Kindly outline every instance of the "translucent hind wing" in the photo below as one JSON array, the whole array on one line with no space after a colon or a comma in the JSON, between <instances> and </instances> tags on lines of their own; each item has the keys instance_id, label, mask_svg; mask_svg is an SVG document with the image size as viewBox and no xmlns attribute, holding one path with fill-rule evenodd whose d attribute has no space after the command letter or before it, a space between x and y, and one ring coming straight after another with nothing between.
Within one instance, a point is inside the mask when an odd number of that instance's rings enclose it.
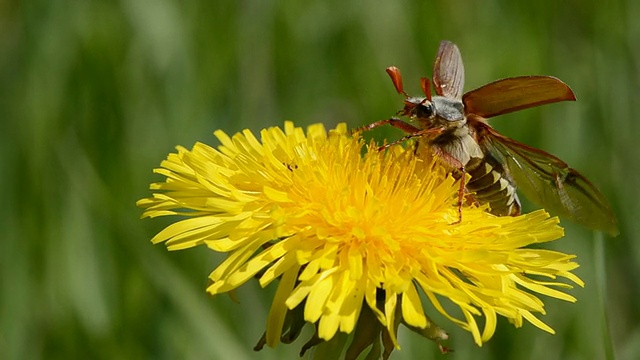
<instances>
[{"instance_id":1,"label":"translucent hind wing","mask_svg":"<svg viewBox=\"0 0 640 360\"><path fill-rule=\"evenodd\" d=\"M617 221L610 204L603 194L582 175L558 158L548 153L513 140L500 134L483 121L474 121L474 117L470 117L470 124L476 131L478 141L482 148L503 164L505 168L518 187L530 200L557 215L571 219L582 225L594 230L604 231L613 236L618 235Z\"/></svg>"}]
</instances>

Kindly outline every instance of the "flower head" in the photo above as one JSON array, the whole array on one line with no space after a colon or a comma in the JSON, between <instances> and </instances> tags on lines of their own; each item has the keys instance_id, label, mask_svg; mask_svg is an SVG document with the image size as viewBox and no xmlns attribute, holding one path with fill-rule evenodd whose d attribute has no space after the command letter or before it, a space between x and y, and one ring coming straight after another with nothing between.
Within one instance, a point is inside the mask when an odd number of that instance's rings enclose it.
<instances>
[{"instance_id":1,"label":"flower head","mask_svg":"<svg viewBox=\"0 0 640 360\"><path fill-rule=\"evenodd\" d=\"M564 235L556 220L541 210L515 217L495 217L483 208L464 204L461 219L458 212L458 182L436 163L398 145L381 153L373 143L363 152L363 140L349 136L343 124L327 133L322 125L311 125L306 132L287 121L283 130L276 127L262 130L260 142L247 130L230 138L220 130L215 133L222 145L215 149L199 143L190 150L180 147L155 171L167 177L165 182L152 184L153 197L139 201L138 205L145 208L144 216L182 215L186 218L167 227L153 238L153 243L165 242L170 251L201 245L230 255L210 274L211 284L206 290L212 294L227 293L255 277L263 287L279 278L264 336L257 347L292 341L306 322L316 325L316 333L303 349L333 338L337 332L355 333L346 358L354 358L368 346L382 340L386 356L397 346L396 331L400 323L435 341L446 339L446 334L425 313L422 302L430 301L436 309L452 321L470 332L479 346L495 333L497 315L505 316L518 328L526 320L549 333L554 331L533 314L544 314L544 305L536 293L574 302L573 297L557 289L571 287L555 278L564 277L582 286L582 281L570 272L578 266L572 256L553 251L528 248L531 244L552 241ZM442 305L443 300L457 305L458 311L453 315ZM476 321L483 316L483 327Z\"/></svg>"}]
</instances>

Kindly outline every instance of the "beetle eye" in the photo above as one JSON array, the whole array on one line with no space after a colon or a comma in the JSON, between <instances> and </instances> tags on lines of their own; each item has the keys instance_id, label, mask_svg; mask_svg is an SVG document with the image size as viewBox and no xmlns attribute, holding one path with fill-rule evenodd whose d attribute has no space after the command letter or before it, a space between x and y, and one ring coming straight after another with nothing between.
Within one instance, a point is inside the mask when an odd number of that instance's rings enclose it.
<instances>
[{"instance_id":1,"label":"beetle eye","mask_svg":"<svg viewBox=\"0 0 640 360\"><path fill-rule=\"evenodd\" d=\"M416 110L416 114L418 118L429 118L433 116L434 112L434 108L432 103L430 102L426 102L419 105L418 106Z\"/></svg>"}]
</instances>

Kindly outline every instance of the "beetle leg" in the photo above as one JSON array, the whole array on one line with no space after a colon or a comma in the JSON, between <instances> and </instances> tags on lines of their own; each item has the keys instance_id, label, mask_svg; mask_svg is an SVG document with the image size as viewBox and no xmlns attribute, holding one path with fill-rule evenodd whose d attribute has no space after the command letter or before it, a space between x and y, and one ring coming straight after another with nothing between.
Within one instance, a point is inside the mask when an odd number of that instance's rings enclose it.
<instances>
[{"instance_id":1,"label":"beetle leg","mask_svg":"<svg viewBox=\"0 0 640 360\"><path fill-rule=\"evenodd\" d=\"M448 153L434 146L434 153L456 169L461 173L459 189L458 190L458 220L452 224L459 224L462 220L462 209L463 201L465 197L466 179L466 172L465 165L460 161Z\"/></svg>"},{"instance_id":2,"label":"beetle leg","mask_svg":"<svg viewBox=\"0 0 640 360\"><path fill-rule=\"evenodd\" d=\"M392 146L410 139L420 137L431 135L437 135L443 132L445 130L442 128L432 128L428 129L418 130L417 131L409 134L391 143L383 145L384 146L378 147L380 151L387 149Z\"/></svg>"},{"instance_id":3,"label":"beetle leg","mask_svg":"<svg viewBox=\"0 0 640 360\"><path fill-rule=\"evenodd\" d=\"M389 118L391 119L380 120L364 126L355 129L350 133L355 134L360 133L364 131L368 131L378 127L386 125L390 125L403 131L410 134L416 133L422 130L410 124L397 118Z\"/></svg>"}]
</instances>

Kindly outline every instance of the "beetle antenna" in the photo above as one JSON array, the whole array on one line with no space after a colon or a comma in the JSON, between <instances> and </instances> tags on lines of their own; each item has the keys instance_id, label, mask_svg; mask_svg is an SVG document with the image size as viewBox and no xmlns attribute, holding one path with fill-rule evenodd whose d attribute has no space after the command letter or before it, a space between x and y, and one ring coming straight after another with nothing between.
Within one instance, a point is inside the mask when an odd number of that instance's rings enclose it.
<instances>
[{"instance_id":1,"label":"beetle antenna","mask_svg":"<svg viewBox=\"0 0 640 360\"><path fill-rule=\"evenodd\" d=\"M404 93L402 78L400 71L397 67L393 66L389 66L391 67L386 68L386 71L393 83L395 88L398 93L404 95L406 99L407 98L409 97L405 91Z\"/></svg>"},{"instance_id":2,"label":"beetle antenna","mask_svg":"<svg viewBox=\"0 0 640 360\"><path fill-rule=\"evenodd\" d=\"M432 101L431 88L431 82L428 78L424 77L420 78L422 90L425 95L427 100L431 102Z\"/></svg>"}]
</instances>

